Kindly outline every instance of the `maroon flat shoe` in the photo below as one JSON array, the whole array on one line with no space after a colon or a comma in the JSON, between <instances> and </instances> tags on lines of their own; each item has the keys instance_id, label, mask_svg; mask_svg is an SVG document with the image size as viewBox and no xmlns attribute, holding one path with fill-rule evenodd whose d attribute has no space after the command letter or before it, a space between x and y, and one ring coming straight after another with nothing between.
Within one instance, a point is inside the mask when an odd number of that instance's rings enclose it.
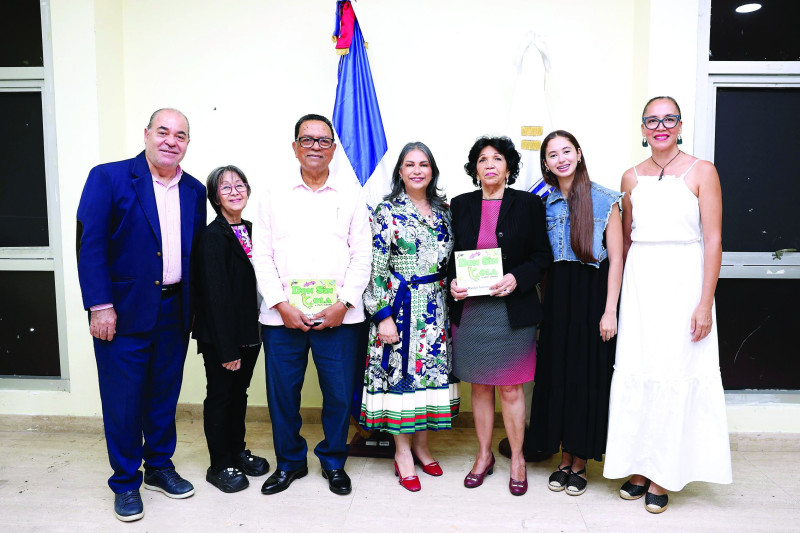
<instances>
[{"instance_id":1,"label":"maroon flat shoe","mask_svg":"<svg viewBox=\"0 0 800 533\"><path fill-rule=\"evenodd\" d=\"M439 465L438 461L434 461L428 464L422 464L418 457L412 454L414 459L414 463L421 466L423 472L429 475L438 477L443 475L443 471Z\"/></svg>"},{"instance_id":2,"label":"maroon flat shoe","mask_svg":"<svg viewBox=\"0 0 800 533\"><path fill-rule=\"evenodd\" d=\"M400 477L399 469L396 462L394 464L395 470L395 474L399 479L399 484L409 491L412 492L416 492L421 490L421 485L418 476L414 475L406 477Z\"/></svg>"},{"instance_id":3,"label":"maroon flat shoe","mask_svg":"<svg viewBox=\"0 0 800 533\"><path fill-rule=\"evenodd\" d=\"M474 488L478 487L482 485L485 477L493 473L493 468L495 464L495 458L492 452L491 460L487 468L481 474L475 473L468 473L464 480L464 486L467 488Z\"/></svg>"}]
</instances>

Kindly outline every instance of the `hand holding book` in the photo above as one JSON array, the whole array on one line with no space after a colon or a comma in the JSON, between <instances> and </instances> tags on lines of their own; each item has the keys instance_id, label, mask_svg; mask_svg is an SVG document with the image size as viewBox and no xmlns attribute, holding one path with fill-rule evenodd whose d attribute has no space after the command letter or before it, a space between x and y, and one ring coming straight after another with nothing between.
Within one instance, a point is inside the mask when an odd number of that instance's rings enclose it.
<instances>
[{"instance_id":1,"label":"hand holding book","mask_svg":"<svg viewBox=\"0 0 800 533\"><path fill-rule=\"evenodd\" d=\"M511 289L509 281L503 276L502 253L500 248L460 251L455 254L457 281L457 287L468 291L466 296L490 295L497 295L498 290ZM454 293L454 298L461 299Z\"/></svg>"},{"instance_id":2,"label":"hand holding book","mask_svg":"<svg viewBox=\"0 0 800 533\"><path fill-rule=\"evenodd\" d=\"M517 286L516 278L510 273L508 273L497 283L489 287L491 296L507 296L515 290Z\"/></svg>"},{"instance_id":3,"label":"hand holding book","mask_svg":"<svg viewBox=\"0 0 800 533\"><path fill-rule=\"evenodd\" d=\"M341 302L338 301L312 316L311 317L315 324L311 329L319 330L329 328L337 327L341 325L348 308Z\"/></svg>"}]
</instances>

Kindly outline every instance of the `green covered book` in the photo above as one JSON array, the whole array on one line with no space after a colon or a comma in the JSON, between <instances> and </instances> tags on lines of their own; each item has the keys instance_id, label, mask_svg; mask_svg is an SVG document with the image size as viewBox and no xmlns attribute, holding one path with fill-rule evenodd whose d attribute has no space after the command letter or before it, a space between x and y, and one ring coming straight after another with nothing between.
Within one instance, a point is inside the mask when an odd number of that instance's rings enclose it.
<instances>
[{"instance_id":1,"label":"green covered book","mask_svg":"<svg viewBox=\"0 0 800 533\"><path fill-rule=\"evenodd\" d=\"M455 252L457 280L459 288L468 288L468 296L488 295L491 291L489 287L499 282L503 276L502 256L500 248L477 250Z\"/></svg>"},{"instance_id":2,"label":"green covered book","mask_svg":"<svg viewBox=\"0 0 800 533\"><path fill-rule=\"evenodd\" d=\"M335 303L337 299L336 280L330 279L291 279L289 286L289 303L294 307L299 309L308 316L314 315Z\"/></svg>"}]
</instances>

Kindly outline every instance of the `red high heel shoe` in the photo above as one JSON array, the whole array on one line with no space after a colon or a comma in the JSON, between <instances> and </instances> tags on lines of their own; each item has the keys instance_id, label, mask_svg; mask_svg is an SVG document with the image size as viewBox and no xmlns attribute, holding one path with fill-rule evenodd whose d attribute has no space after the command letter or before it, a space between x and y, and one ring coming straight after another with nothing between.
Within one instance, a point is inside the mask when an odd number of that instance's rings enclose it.
<instances>
[{"instance_id":1,"label":"red high heel shoe","mask_svg":"<svg viewBox=\"0 0 800 533\"><path fill-rule=\"evenodd\" d=\"M485 477L493 473L493 468L495 464L495 458L492 452L491 460L487 468L481 473L468 473L464 480L464 486L468 488L475 488L480 486L483 482Z\"/></svg>"},{"instance_id":2,"label":"red high heel shoe","mask_svg":"<svg viewBox=\"0 0 800 533\"><path fill-rule=\"evenodd\" d=\"M395 474L399 479L399 484L409 491L412 492L416 492L421 490L421 485L418 476L414 475L406 477L401 477L399 471L396 460L394 464L395 470Z\"/></svg>"},{"instance_id":3,"label":"red high heel shoe","mask_svg":"<svg viewBox=\"0 0 800 533\"><path fill-rule=\"evenodd\" d=\"M418 457L414 454L412 454L414 460L414 464L420 465L424 473L429 475L438 477L443 475L443 471L439 465L438 461L434 461L428 464L422 464Z\"/></svg>"}]
</instances>

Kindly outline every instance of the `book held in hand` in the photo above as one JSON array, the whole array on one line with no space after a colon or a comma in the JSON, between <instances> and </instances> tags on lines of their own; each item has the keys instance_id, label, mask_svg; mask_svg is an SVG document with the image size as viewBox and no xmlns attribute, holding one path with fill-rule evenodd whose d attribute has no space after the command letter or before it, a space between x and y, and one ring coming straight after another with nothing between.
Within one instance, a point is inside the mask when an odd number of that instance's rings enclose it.
<instances>
[{"instance_id":1,"label":"book held in hand","mask_svg":"<svg viewBox=\"0 0 800 533\"><path fill-rule=\"evenodd\" d=\"M500 248L487 249L455 252L457 280L459 288L468 288L468 296L488 295L491 291L489 287L498 283L503 277L502 257Z\"/></svg>"},{"instance_id":2,"label":"book held in hand","mask_svg":"<svg viewBox=\"0 0 800 533\"><path fill-rule=\"evenodd\" d=\"M333 304L337 301L336 280L330 279L291 279L289 286L289 304L300 310L309 317L318 313Z\"/></svg>"}]
</instances>

